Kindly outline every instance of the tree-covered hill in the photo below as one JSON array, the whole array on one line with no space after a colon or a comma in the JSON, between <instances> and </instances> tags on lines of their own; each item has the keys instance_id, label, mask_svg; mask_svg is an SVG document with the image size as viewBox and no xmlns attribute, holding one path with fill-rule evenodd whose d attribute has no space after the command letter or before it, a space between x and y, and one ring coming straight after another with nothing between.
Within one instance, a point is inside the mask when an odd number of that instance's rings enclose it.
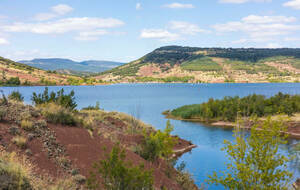
<instances>
[{"instance_id":1,"label":"tree-covered hill","mask_svg":"<svg viewBox=\"0 0 300 190\"><path fill-rule=\"evenodd\" d=\"M137 60L102 73L98 78L116 81L152 82L155 81L161 82L163 78L170 77L178 77L176 78L188 77L192 79L188 82L224 82L228 81L237 82L292 82L299 81L300 69L300 48L287 48L271 49L263 48L259 49L255 48L203 48L193 47L171 46L166 46L154 50Z\"/></svg>"}]
</instances>

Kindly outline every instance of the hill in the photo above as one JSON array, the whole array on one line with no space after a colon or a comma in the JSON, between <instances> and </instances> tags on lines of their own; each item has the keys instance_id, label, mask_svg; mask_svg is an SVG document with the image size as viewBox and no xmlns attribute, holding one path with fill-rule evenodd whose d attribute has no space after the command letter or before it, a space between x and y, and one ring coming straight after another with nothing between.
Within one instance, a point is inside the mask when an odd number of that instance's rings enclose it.
<instances>
[{"instance_id":1,"label":"hill","mask_svg":"<svg viewBox=\"0 0 300 190\"><path fill-rule=\"evenodd\" d=\"M15 62L11 60L0 57L0 86L17 86L22 85L26 86L33 85L82 85L97 84L101 84L103 81L98 81L94 79L85 78L77 76L66 74L61 74L54 71L47 71L21 63Z\"/></svg>"},{"instance_id":2,"label":"hill","mask_svg":"<svg viewBox=\"0 0 300 190\"><path fill-rule=\"evenodd\" d=\"M115 146L121 145L123 155L110 161L117 166L113 168L113 174L118 181L123 179L130 184L138 184L146 177L138 172L150 171L149 178L153 179L151 188L134 188L138 189L152 189L197 190L194 181L184 172L176 169L169 163L166 155L174 157L192 149L194 146L189 142L156 130L151 126L123 113L103 111L96 106L80 110L68 106L70 102L74 105L74 95L64 95L63 91L47 94L45 89L43 96L39 94L35 97L40 100L35 102L36 106L32 106L23 104L21 96L11 96L0 98L0 168L1 172L0 189L87 189L85 181L92 182L93 180L91 172L96 170L95 163L107 161ZM172 140L171 154L157 155L153 161L141 153L146 150L151 153L156 149L150 149L146 147L147 139L146 133L151 135L158 134L167 135L167 139ZM110 175L107 171L106 175L98 176L95 180L104 185ZM116 178L129 170L130 179L126 177ZM164 141L159 147L167 146ZM132 180L138 177L139 182ZM132 163L124 165L124 161ZM122 162L117 160L122 158Z\"/></svg>"},{"instance_id":3,"label":"hill","mask_svg":"<svg viewBox=\"0 0 300 190\"><path fill-rule=\"evenodd\" d=\"M98 79L120 82L206 82L211 83L226 82L295 82L300 81L300 48L263 49L249 48L203 48L193 47L171 46L167 46L159 48L137 60L104 72L95 78Z\"/></svg>"},{"instance_id":4,"label":"hill","mask_svg":"<svg viewBox=\"0 0 300 190\"><path fill-rule=\"evenodd\" d=\"M109 61L88 60L88 61L77 62L69 59L51 58L47 58L49 59L38 59L28 60L30 61L24 60L18 62L23 63L27 65L39 68L45 70L57 71L61 73L74 74L78 75L80 74L84 74L97 73L112 69L113 68L124 64L124 63Z\"/></svg>"}]
</instances>

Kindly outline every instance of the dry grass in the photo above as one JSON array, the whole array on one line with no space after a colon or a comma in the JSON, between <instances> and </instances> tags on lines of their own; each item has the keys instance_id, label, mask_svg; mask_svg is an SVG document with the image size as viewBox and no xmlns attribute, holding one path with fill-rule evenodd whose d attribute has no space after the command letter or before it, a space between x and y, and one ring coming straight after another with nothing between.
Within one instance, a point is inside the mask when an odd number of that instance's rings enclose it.
<instances>
[{"instance_id":1,"label":"dry grass","mask_svg":"<svg viewBox=\"0 0 300 190\"><path fill-rule=\"evenodd\" d=\"M0 177L1 175L0 181L0 189L17 189L15 190L31 189L34 185L34 181L38 182L38 180L33 180L34 178L32 174L33 166L31 163L27 162L25 158L23 156L22 158L18 157L16 153L15 152L9 153L8 153L1 148L0 151L0 172L1 170Z\"/></svg>"},{"instance_id":2,"label":"dry grass","mask_svg":"<svg viewBox=\"0 0 300 190\"><path fill-rule=\"evenodd\" d=\"M21 123L21 127L25 130L30 131L34 130L34 126L33 122L26 119L24 120L22 120Z\"/></svg>"},{"instance_id":3,"label":"dry grass","mask_svg":"<svg viewBox=\"0 0 300 190\"><path fill-rule=\"evenodd\" d=\"M20 148L26 148L27 139L25 137L21 136L17 136L13 138L12 141L12 142L18 146Z\"/></svg>"}]
</instances>

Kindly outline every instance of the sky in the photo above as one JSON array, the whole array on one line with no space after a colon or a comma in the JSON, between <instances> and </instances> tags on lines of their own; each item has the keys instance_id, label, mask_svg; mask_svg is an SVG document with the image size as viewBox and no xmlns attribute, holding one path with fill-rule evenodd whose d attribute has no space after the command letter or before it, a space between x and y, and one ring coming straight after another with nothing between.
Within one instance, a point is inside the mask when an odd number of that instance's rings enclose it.
<instances>
[{"instance_id":1,"label":"sky","mask_svg":"<svg viewBox=\"0 0 300 190\"><path fill-rule=\"evenodd\" d=\"M37 58L68 58L79 61L86 60L105 60L127 62L135 60L159 47L169 45L177 45L199 47L237 47L278 48L283 47L298 48L300 43L300 0L25 0L0 0L0 56L12 59L16 61Z\"/></svg>"}]
</instances>

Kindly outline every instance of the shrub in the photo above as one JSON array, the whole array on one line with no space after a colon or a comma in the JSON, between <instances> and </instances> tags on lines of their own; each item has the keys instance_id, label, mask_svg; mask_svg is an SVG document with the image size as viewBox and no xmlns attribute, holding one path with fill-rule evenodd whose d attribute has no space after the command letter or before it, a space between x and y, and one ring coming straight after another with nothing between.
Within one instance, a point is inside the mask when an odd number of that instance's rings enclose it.
<instances>
[{"instance_id":1,"label":"shrub","mask_svg":"<svg viewBox=\"0 0 300 190\"><path fill-rule=\"evenodd\" d=\"M0 157L0 189L15 190L29 190L33 189L32 185L30 183L32 177L31 174L31 165L23 160L17 158L16 153L5 153L7 152L1 150Z\"/></svg>"},{"instance_id":2,"label":"shrub","mask_svg":"<svg viewBox=\"0 0 300 190\"><path fill-rule=\"evenodd\" d=\"M171 125L169 120L168 120L164 131L159 130L155 132L151 132L150 134L144 134L145 141L142 145L142 151L140 154L143 158L147 160L154 161L159 157L166 158L168 159L171 154L172 154L174 145L178 142L176 138L171 136L170 134L173 130L173 126Z\"/></svg>"},{"instance_id":3,"label":"shrub","mask_svg":"<svg viewBox=\"0 0 300 190\"><path fill-rule=\"evenodd\" d=\"M23 102L24 100L24 98L21 93L17 91L14 91L10 94L9 94L8 98L11 100L20 101L18 102Z\"/></svg>"},{"instance_id":4,"label":"shrub","mask_svg":"<svg viewBox=\"0 0 300 190\"><path fill-rule=\"evenodd\" d=\"M84 110L100 110L100 103L97 101L95 106L91 106L91 105L87 107L81 109Z\"/></svg>"},{"instance_id":5,"label":"shrub","mask_svg":"<svg viewBox=\"0 0 300 190\"><path fill-rule=\"evenodd\" d=\"M33 122L26 119L24 120L22 120L21 123L21 127L25 130L30 131L34 130L34 126Z\"/></svg>"},{"instance_id":6,"label":"shrub","mask_svg":"<svg viewBox=\"0 0 300 190\"><path fill-rule=\"evenodd\" d=\"M101 182L105 189L116 190L128 190L126 189L135 190L153 190L153 178L152 171L146 171L143 165L136 166L132 166L131 162L125 162L125 150L116 145L112 149L110 153L105 160L100 160L94 164L95 173L94 171L91 172L91 176L87 179L87 185L89 189L99 189L99 183L97 180L100 175L104 181Z\"/></svg>"},{"instance_id":7,"label":"shrub","mask_svg":"<svg viewBox=\"0 0 300 190\"><path fill-rule=\"evenodd\" d=\"M46 87L43 93L39 94L37 94L34 92L31 99L35 105L40 105L48 103L54 103L63 107L73 110L75 109L77 105L75 101L75 97L74 96L75 94L73 90L68 94L65 95L64 93L64 89L62 89L56 92L56 93L52 91L49 95L48 88Z\"/></svg>"},{"instance_id":8,"label":"shrub","mask_svg":"<svg viewBox=\"0 0 300 190\"><path fill-rule=\"evenodd\" d=\"M53 103L49 103L42 106L42 114L46 119L48 122L56 124L69 125L76 125L77 123L77 121L72 112L68 109L59 105L57 105Z\"/></svg>"},{"instance_id":9,"label":"shrub","mask_svg":"<svg viewBox=\"0 0 300 190\"><path fill-rule=\"evenodd\" d=\"M21 136L15 136L17 137L13 137L12 142L18 146L20 148L25 148L26 147L27 139L25 137Z\"/></svg>"}]
</instances>

